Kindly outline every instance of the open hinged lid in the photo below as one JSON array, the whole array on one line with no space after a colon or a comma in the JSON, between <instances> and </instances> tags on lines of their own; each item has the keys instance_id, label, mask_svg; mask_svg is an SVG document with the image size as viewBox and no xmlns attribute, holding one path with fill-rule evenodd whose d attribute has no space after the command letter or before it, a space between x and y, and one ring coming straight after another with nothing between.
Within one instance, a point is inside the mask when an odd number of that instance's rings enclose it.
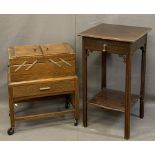
<instances>
[{"instance_id":1,"label":"open hinged lid","mask_svg":"<svg viewBox=\"0 0 155 155\"><path fill-rule=\"evenodd\" d=\"M74 50L72 49L68 43L64 43L60 44L53 44L37 45L31 45L17 46L10 48L9 48L8 52L9 50L9 59L15 59L21 57L32 57L43 56L47 56L61 54L74 54Z\"/></svg>"}]
</instances>

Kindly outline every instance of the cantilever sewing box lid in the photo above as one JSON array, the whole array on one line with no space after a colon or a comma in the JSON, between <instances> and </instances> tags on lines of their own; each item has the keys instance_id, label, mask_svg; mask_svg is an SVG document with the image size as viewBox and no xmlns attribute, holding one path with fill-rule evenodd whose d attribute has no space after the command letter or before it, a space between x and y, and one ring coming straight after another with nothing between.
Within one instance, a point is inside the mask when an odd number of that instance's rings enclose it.
<instances>
[{"instance_id":1,"label":"cantilever sewing box lid","mask_svg":"<svg viewBox=\"0 0 155 155\"><path fill-rule=\"evenodd\" d=\"M71 46L67 43L64 43L60 44L53 44L35 45L28 45L11 47L8 49L9 55L9 61L10 65L14 65L19 63L20 61L25 60L33 61L36 57L39 58L54 57L61 55L61 57L70 58L75 58L75 53Z\"/></svg>"}]
</instances>

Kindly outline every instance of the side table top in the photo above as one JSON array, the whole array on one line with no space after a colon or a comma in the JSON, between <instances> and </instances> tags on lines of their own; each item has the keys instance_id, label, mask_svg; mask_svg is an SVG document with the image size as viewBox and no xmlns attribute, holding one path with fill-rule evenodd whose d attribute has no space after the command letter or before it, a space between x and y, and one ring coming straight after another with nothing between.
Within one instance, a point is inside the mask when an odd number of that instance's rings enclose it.
<instances>
[{"instance_id":1,"label":"side table top","mask_svg":"<svg viewBox=\"0 0 155 155\"><path fill-rule=\"evenodd\" d=\"M136 41L142 37L146 34L151 30L151 28L141 27L131 26L119 25L107 24L103 23L99 25L98 25L83 32L78 35L85 37L97 38L101 39L112 40L126 42L130 42L132 43Z\"/></svg>"}]
</instances>

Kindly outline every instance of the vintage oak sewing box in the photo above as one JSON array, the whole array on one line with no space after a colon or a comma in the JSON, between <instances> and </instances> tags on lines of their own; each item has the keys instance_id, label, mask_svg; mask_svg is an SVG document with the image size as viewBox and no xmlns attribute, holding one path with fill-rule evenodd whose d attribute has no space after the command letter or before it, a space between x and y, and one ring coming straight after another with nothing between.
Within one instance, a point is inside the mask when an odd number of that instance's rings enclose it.
<instances>
[{"instance_id":1,"label":"vintage oak sewing box","mask_svg":"<svg viewBox=\"0 0 155 155\"><path fill-rule=\"evenodd\" d=\"M15 125L15 121L29 120L39 118L44 118L52 116L57 116L69 114L73 114L75 118L74 125L77 125L78 121L79 114L78 105L78 79L76 75L76 69L75 64L76 56L74 51L68 43L64 43L60 44L56 44L36 45L30 45L10 47L8 50L9 52L8 79L9 103L11 127L8 131L8 134L11 135L14 133ZM15 103L21 101L43 97L57 95L61 95L59 94L66 96L66 108L64 111L60 111L47 113L38 114L36 115L16 116L15 109ZM71 101L73 108L68 108L68 105Z\"/></svg>"}]
</instances>

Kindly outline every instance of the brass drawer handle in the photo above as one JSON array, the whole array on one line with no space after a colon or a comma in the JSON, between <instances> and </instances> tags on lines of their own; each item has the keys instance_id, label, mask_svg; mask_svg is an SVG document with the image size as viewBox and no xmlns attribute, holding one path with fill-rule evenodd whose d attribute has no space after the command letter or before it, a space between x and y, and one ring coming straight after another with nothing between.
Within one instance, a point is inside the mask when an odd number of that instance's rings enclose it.
<instances>
[{"instance_id":1,"label":"brass drawer handle","mask_svg":"<svg viewBox=\"0 0 155 155\"><path fill-rule=\"evenodd\" d=\"M56 62L51 59L48 60L59 67L61 67L61 65L57 62Z\"/></svg>"},{"instance_id":2,"label":"brass drawer handle","mask_svg":"<svg viewBox=\"0 0 155 155\"><path fill-rule=\"evenodd\" d=\"M42 87L41 86L40 91L49 90L52 88L50 87Z\"/></svg>"},{"instance_id":3,"label":"brass drawer handle","mask_svg":"<svg viewBox=\"0 0 155 155\"><path fill-rule=\"evenodd\" d=\"M106 52L107 44L103 44L103 50L101 51Z\"/></svg>"},{"instance_id":4,"label":"brass drawer handle","mask_svg":"<svg viewBox=\"0 0 155 155\"><path fill-rule=\"evenodd\" d=\"M61 58L59 58L61 61L69 66L73 66L72 65L63 59Z\"/></svg>"}]
</instances>

